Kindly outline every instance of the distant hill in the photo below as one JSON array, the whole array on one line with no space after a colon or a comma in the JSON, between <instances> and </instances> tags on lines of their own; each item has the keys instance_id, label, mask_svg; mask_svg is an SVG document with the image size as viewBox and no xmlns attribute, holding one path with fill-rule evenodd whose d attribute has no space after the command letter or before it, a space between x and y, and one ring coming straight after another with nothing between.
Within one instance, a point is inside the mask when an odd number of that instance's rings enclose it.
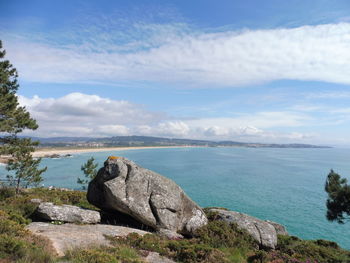
<instances>
[{"instance_id":1,"label":"distant hill","mask_svg":"<svg viewBox=\"0 0 350 263\"><path fill-rule=\"evenodd\" d=\"M232 147L271 148L331 148L327 146L321 146L306 144L281 144L259 143L251 143L231 141L220 141L198 140L186 139L168 138L144 136L114 136L112 137L95 138L91 137L63 137L41 138L32 138L41 142L41 147L100 147L131 146L196 146L219 147L223 147L228 146Z\"/></svg>"}]
</instances>

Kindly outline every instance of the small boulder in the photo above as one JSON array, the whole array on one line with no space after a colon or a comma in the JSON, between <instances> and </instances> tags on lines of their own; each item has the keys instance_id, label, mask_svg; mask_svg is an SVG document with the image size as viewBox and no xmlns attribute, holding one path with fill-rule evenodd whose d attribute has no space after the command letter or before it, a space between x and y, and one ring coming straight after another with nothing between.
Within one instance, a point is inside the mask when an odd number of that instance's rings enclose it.
<instances>
[{"instance_id":1,"label":"small boulder","mask_svg":"<svg viewBox=\"0 0 350 263\"><path fill-rule=\"evenodd\" d=\"M36 211L36 215L40 218L51 221L60 221L74 223L96 224L101 221L100 212L96 211L85 209L70 205L55 205L52 203L46 202L42 202L38 207Z\"/></svg>"},{"instance_id":2,"label":"small boulder","mask_svg":"<svg viewBox=\"0 0 350 263\"><path fill-rule=\"evenodd\" d=\"M241 229L245 229L259 244L261 246L265 248L270 248L275 249L277 242L277 234L274 226L267 222L245 214L233 211L229 211L220 209L211 209L208 211L216 213L217 217L217 220L221 220L230 223L236 223Z\"/></svg>"},{"instance_id":3,"label":"small boulder","mask_svg":"<svg viewBox=\"0 0 350 263\"><path fill-rule=\"evenodd\" d=\"M118 157L109 157L94 179L89 184L87 198L90 203L106 211L117 211L129 215L141 223L151 227L156 230L165 229L187 235L192 235L196 229L207 224L207 219L201 208L187 196L181 188L173 181L154 172L139 166L133 162L124 158Z\"/></svg>"}]
</instances>

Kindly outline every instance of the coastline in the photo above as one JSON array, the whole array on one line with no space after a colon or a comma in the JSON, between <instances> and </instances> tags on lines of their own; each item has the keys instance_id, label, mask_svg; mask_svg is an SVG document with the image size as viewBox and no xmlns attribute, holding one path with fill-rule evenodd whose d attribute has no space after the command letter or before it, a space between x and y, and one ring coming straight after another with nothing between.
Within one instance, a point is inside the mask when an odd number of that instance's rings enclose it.
<instances>
[{"instance_id":1,"label":"coastline","mask_svg":"<svg viewBox=\"0 0 350 263\"><path fill-rule=\"evenodd\" d=\"M81 153L98 152L118 151L133 150L151 149L155 149L182 148L189 148L198 147L196 146L132 146L128 147L107 147L85 148L61 148L57 147L49 148L40 148L35 151L32 155L34 156L32 157L50 158L51 155L63 155L72 154L72 155ZM6 164L8 159L6 156L0 156L0 164Z\"/></svg>"},{"instance_id":2,"label":"coastline","mask_svg":"<svg viewBox=\"0 0 350 263\"><path fill-rule=\"evenodd\" d=\"M36 150L33 154L33 157L45 157L46 155L55 154L63 155L68 154L86 153L91 152L97 152L114 151L135 150L147 149L178 148L191 148L196 146L134 146L136 147L131 146L129 147L110 147L82 148L73 148L69 149L69 148L64 149L56 148L45 148Z\"/></svg>"}]
</instances>

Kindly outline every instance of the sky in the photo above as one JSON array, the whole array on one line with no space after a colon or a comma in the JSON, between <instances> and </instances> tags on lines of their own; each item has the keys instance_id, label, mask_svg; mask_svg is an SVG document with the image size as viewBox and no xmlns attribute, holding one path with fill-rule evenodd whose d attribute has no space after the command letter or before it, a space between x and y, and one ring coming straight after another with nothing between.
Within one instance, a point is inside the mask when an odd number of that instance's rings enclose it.
<instances>
[{"instance_id":1,"label":"sky","mask_svg":"<svg viewBox=\"0 0 350 263\"><path fill-rule=\"evenodd\" d=\"M248 142L287 143L305 143L340 146L350 146L350 0L292 0L288 1L272 0L141 0L58 1L50 0L0 0L0 37L7 52L7 57L18 70L20 86L18 93L20 102L38 122L40 128L35 131L24 131L27 135L45 137L70 136L84 136L97 137L127 135L138 135L215 140L228 140Z\"/></svg>"}]
</instances>

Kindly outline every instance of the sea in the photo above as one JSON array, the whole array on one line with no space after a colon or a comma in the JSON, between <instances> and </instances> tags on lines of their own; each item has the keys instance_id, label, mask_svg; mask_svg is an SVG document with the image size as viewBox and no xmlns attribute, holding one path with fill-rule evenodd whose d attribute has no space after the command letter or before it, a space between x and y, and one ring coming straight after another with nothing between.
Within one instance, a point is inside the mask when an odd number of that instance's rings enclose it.
<instances>
[{"instance_id":1,"label":"sea","mask_svg":"<svg viewBox=\"0 0 350 263\"><path fill-rule=\"evenodd\" d=\"M265 148L213 147L191 147L187 148L178 148L144 149L89 153L74 154L71 158L43 159L41 164L49 168L43 176L43 186L52 186L79 189L80 185L76 183L78 177L82 177L81 165L87 161L90 157L94 157L100 168L109 155L125 157L144 167L170 178L182 187L189 197L203 207L225 207L232 210L248 214L261 219L274 221L286 226L289 233L304 239L325 239L337 242L343 248L350 249L350 222L341 225L335 222L329 222L326 218L326 202L327 196L324 187L327 175L331 169L350 180L350 149L336 148ZM0 169L0 178L6 173L4 165Z\"/></svg>"}]
</instances>

